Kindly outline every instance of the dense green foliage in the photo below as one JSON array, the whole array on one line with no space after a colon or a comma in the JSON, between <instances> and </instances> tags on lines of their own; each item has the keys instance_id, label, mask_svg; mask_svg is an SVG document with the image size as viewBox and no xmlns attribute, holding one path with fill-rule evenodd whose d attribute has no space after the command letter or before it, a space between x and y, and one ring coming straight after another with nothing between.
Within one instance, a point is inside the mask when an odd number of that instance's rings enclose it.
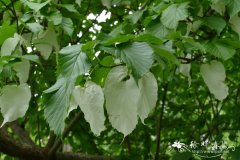
<instances>
[{"instance_id":1,"label":"dense green foliage","mask_svg":"<svg viewBox=\"0 0 240 160\"><path fill-rule=\"evenodd\" d=\"M57 150L97 155L105 155L120 159L201 159L199 155L188 152L181 153L171 148L172 144L177 141L188 144L194 141L200 143L208 140L212 142L224 142L237 148L234 152L220 154L223 159L238 159L240 155L239 109L240 101L240 54L239 50L240 46L240 0L77 0L73 1L69 0L0 0L0 104L2 125L15 140L20 139L11 128L12 121L18 122L37 146L48 147L50 137L57 136L56 140L64 140L62 145ZM1 159L12 159L8 156L1 155ZM77 117L77 121L71 121Z\"/></svg>"}]
</instances>

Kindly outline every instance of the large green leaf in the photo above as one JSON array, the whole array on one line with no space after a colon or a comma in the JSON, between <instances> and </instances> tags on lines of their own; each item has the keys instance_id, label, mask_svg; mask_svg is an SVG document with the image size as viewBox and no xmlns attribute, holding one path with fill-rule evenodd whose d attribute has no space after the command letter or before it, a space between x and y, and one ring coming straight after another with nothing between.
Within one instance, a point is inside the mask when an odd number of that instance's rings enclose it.
<instances>
[{"instance_id":1,"label":"large green leaf","mask_svg":"<svg viewBox=\"0 0 240 160\"><path fill-rule=\"evenodd\" d=\"M180 63L179 61L172 51L173 50L171 50L168 48L164 46L154 45L152 45L153 50L154 48L154 53L158 55L162 58L165 59L170 62L175 64L179 64Z\"/></svg>"},{"instance_id":2,"label":"large green leaf","mask_svg":"<svg viewBox=\"0 0 240 160\"><path fill-rule=\"evenodd\" d=\"M167 9L163 11L161 18L161 20L163 24L164 25L168 28L172 29L176 29L178 25L179 21L184 20L188 17L188 13L187 9L188 7L188 3L181 3L177 4L174 4L170 5Z\"/></svg>"},{"instance_id":3,"label":"large green leaf","mask_svg":"<svg viewBox=\"0 0 240 160\"><path fill-rule=\"evenodd\" d=\"M150 72L146 74L140 79L139 79L138 83L139 87L140 95L138 102L138 114L142 122L143 123L144 123L144 119L148 117L148 115L153 108L155 107L157 99L158 92L158 88L157 81L154 76L151 72Z\"/></svg>"},{"instance_id":4,"label":"large green leaf","mask_svg":"<svg viewBox=\"0 0 240 160\"><path fill-rule=\"evenodd\" d=\"M58 25L62 23L63 19L63 17L60 11L56 11L54 12L49 16L49 20L52 21L54 25Z\"/></svg>"},{"instance_id":5,"label":"large green leaf","mask_svg":"<svg viewBox=\"0 0 240 160\"><path fill-rule=\"evenodd\" d=\"M232 30L236 32L237 33L238 33L240 39L240 17L237 15L236 15L232 17L229 22L231 25Z\"/></svg>"},{"instance_id":6,"label":"large green leaf","mask_svg":"<svg viewBox=\"0 0 240 160\"><path fill-rule=\"evenodd\" d=\"M18 85L7 85L3 87L0 91L1 92L0 97L0 106L1 112L4 118L4 120L1 126L3 126L6 122L10 122L16 120L16 119L24 116L29 106L29 102L31 98L31 92L29 86L25 83Z\"/></svg>"},{"instance_id":7,"label":"large green leaf","mask_svg":"<svg viewBox=\"0 0 240 160\"><path fill-rule=\"evenodd\" d=\"M153 51L152 49L147 43L143 42L135 42L133 43L128 45L122 46L117 48L118 55L120 55L120 56L125 63L133 69L133 75L138 78L142 76L144 74L148 72L153 62Z\"/></svg>"},{"instance_id":8,"label":"large green leaf","mask_svg":"<svg viewBox=\"0 0 240 160\"><path fill-rule=\"evenodd\" d=\"M73 98L76 100L74 100L79 106L84 114L84 116L87 122L89 122L91 129L94 134L99 136L102 130L103 131L105 129L104 122L105 120L103 104L104 106L104 95L101 87L96 84L92 82L88 81L88 83L87 81L84 88L83 88L79 86L76 86L73 92Z\"/></svg>"},{"instance_id":9,"label":"large green leaf","mask_svg":"<svg viewBox=\"0 0 240 160\"><path fill-rule=\"evenodd\" d=\"M115 128L120 132L124 134L124 137L131 133L134 129L137 123L137 107L139 94L139 90L132 76L128 75L127 68L123 66L119 66L112 69L109 73L105 82L104 93L105 93L106 103L106 107L109 117L110 122L114 128Z\"/></svg>"},{"instance_id":10,"label":"large green leaf","mask_svg":"<svg viewBox=\"0 0 240 160\"><path fill-rule=\"evenodd\" d=\"M220 17L212 16L211 17L207 17L203 18L203 23L210 28L216 30L218 34L219 36L220 34L225 27L226 25L226 23L224 19Z\"/></svg>"},{"instance_id":11,"label":"large green leaf","mask_svg":"<svg viewBox=\"0 0 240 160\"><path fill-rule=\"evenodd\" d=\"M63 27L64 31L66 31L69 36L72 36L74 29L72 20L69 18L67 18L63 17L62 20L62 24L61 22L62 26L62 29Z\"/></svg>"},{"instance_id":12,"label":"large green leaf","mask_svg":"<svg viewBox=\"0 0 240 160\"><path fill-rule=\"evenodd\" d=\"M212 9L213 9L221 15L225 15L224 14L226 10L226 4L221 0L212 0L212 6L211 4Z\"/></svg>"},{"instance_id":13,"label":"large green leaf","mask_svg":"<svg viewBox=\"0 0 240 160\"><path fill-rule=\"evenodd\" d=\"M225 73L225 69L222 63L215 60L213 62L212 60L210 64L202 64L200 70L203 77L204 81L208 87L211 93L214 94L215 98L219 100L222 100L226 98L228 94L228 88L226 84L225 83L226 74Z\"/></svg>"},{"instance_id":14,"label":"large green leaf","mask_svg":"<svg viewBox=\"0 0 240 160\"><path fill-rule=\"evenodd\" d=\"M68 112L67 111L70 104L70 96L74 88L74 80L70 79L71 80L67 80L63 78L60 78L53 87L44 92L46 93L57 90L48 100L45 104L44 116L50 127L54 132L55 134L59 135L63 132L65 124L65 120L67 116Z\"/></svg>"},{"instance_id":15,"label":"large green leaf","mask_svg":"<svg viewBox=\"0 0 240 160\"><path fill-rule=\"evenodd\" d=\"M222 58L223 60L227 60L233 56L235 54L236 50L231 46L225 43L223 43L220 41L215 40L210 42L209 42L204 45L206 51L215 56L219 58Z\"/></svg>"},{"instance_id":16,"label":"large green leaf","mask_svg":"<svg viewBox=\"0 0 240 160\"><path fill-rule=\"evenodd\" d=\"M36 12L37 12L42 8L48 4L51 0L48 0L48 1L41 3L29 2L29 1L26 3L28 7L35 11Z\"/></svg>"},{"instance_id":17,"label":"large green leaf","mask_svg":"<svg viewBox=\"0 0 240 160\"><path fill-rule=\"evenodd\" d=\"M3 24L0 29L0 44L1 46L3 42L8 38L13 36L16 31L15 27L13 26L15 25L10 25L7 23L3 23Z\"/></svg>"},{"instance_id":18,"label":"large green leaf","mask_svg":"<svg viewBox=\"0 0 240 160\"><path fill-rule=\"evenodd\" d=\"M59 51L59 45L57 39L57 35L54 29L55 28L49 27L48 28L46 31L42 32L39 33L38 38L37 36L34 40L33 38L33 43L37 50L41 52L40 53L43 57L43 58L47 60L52 52L53 50L58 51Z\"/></svg>"},{"instance_id":19,"label":"large green leaf","mask_svg":"<svg viewBox=\"0 0 240 160\"><path fill-rule=\"evenodd\" d=\"M227 6L228 12L230 16L230 18L231 18L236 15L237 15L237 14L240 10L240 1L238 0L230 0L230 1Z\"/></svg>"},{"instance_id":20,"label":"large green leaf","mask_svg":"<svg viewBox=\"0 0 240 160\"><path fill-rule=\"evenodd\" d=\"M81 51L81 49L82 45L78 44L80 45L75 45L64 47L64 48L60 50L59 55L60 53L59 62L59 66L61 74L67 78L72 77L70 78L75 78L78 76L88 72L90 68L90 64L88 63L88 59L85 53Z\"/></svg>"}]
</instances>

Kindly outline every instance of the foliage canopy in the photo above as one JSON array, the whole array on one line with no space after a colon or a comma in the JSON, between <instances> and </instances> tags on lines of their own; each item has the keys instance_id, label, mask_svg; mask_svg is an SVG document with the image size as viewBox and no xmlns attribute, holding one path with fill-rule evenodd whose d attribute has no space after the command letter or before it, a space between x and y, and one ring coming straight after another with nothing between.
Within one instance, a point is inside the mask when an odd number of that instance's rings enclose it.
<instances>
[{"instance_id":1,"label":"foliage canopy","mask_svg":"<svg viewBox=\"0 0 240 160\"><path fill-rule=\"evenodd\" d=\"M193 153L181 153L169 150L173 141L181 141L185 142L210 140L223 141L236 147L236 151L228 154L222 154L223 158L234 159L240 155L238 148L240 143L239 120L240 91L239 72L240 57L239 53L240 43L240 0L100 0L31 0L0 0L0 105L2 126L0 130L0 151L4 153L0 159L11 159L10 156L28 159L75 159L85 159L109 159L113 158L126 159L200 159ZM15 153L13 149L21 151Z\"/></svg>"}]
</instances>

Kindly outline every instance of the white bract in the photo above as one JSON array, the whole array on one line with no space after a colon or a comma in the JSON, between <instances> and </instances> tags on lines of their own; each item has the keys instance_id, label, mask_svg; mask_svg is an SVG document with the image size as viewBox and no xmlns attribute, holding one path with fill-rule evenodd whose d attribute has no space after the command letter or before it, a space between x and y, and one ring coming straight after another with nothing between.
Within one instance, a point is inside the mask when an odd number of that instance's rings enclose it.
<instances>
[{"instance_id":1,"label":"white bract","mask_svg":"<svg viewBox=\"0 0 240 160\"><path fill-rule=\"evenodd\" d=\"M7 85L2 88L0 96L0 106L1 112L3 116L4 120L1 126L2 127L6 122L10 122L16 120L16 119L24 116L29 106L29 102L31 98L31 92L29 86L25 83L23 84L18 85L20 86L14 85Z\"/></svg>"},{"instance_id":2,"label":"white bract","mask_svg":"<svg viewBox=\"0 0 240 160\"><path fill-rule=\"evenodd\" d=\"M227 97L228 93L228 88L226 84L225 85L225 80L226 76L224 67L222 63L215 60L213 62L212 60L210 64L202 64L200 70L203 77L204 81L208 87L210 91L215 97L216 99L221 100L225 99Z\"/></svg>"}]
</instances>

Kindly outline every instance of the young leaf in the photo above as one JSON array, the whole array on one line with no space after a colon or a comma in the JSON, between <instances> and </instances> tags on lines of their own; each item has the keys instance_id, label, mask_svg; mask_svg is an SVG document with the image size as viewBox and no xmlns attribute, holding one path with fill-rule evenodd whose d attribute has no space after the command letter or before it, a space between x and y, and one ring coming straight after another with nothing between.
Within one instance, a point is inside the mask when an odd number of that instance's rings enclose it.
<instances>
[{"instance_id":1,"label":"young leaf","mask_svg":"<svg viewBox=\"0 0 240 160\"><path fill-rule=\"evenodd\" d=\"M1 56L8 56L12 54L12 53L15 49L20 41L20 36L16 33L15 33L13 38L11 37L5 40L1 48Z\"/></svg>"},{"instance_id":2,"label":"young leaf","mask_svg":"<svg viewBox=\"0 0 240 160\"><path fill-rule=\"evenodd\" d=\"M163 24L164 25L168 28L172 29L176 29L178 25L179 21L184 20L188 17L188 13L187 9L188 7L188 3L181 3L177 4L174 4L170 5L167 9L163 11L161 18L161 20Z\"/></svg>"},{"instance_id":3,"label":"young leaf","mask_svg":"<svg viewBox=\"0 0 240 160\"><path fill-rule=\"evenodd\" d=\"M214 40L216 41L209 42L204 45L206 51L215 56L219 58L222 58L223 60L227 60L233 56L235 54L236 50L231 46L221 42L222 41L220 41Z\"/></svg>"},{"instance_id":4,"label":"young leaf","mask_svg":"<svg viewBox=\"0 0 240 160\"><path fill-rule=\"evenodd\" d=\"M31 98L31 92L29 86L25 83L18 85L7 85L2 88L0 96L0 106L1 112L3 116L4 120L1 126L2 127L6 122L10 122L16 120L16 119L24 116L29 106L29 102Z\"/></svg>"},{"instance_id":5,"label":"young leaf","mask_svg":"<svg viewBox=\"0 0 240 160\"><path fill-rule=\"evenodd\" d=\"M32 32L37 33L43 29L43 26L38 23L28 23L26 24L27 26Z\"/></svg>"},{"instance_id":6,"label":"young leaf","mask_svg":"<svg viewBox=\"0 0 240 160\"><path fill-rule=\"evenodd\" d=\"M60 50L59 55L60 53L59 63L60 67L60 71L64 77L68 77L75 78L78 76L88 72L90 68L90 63L89 65L88 60L86 54L83 52L81 50L82 45L73 45L71 46L67 46Z\"/></svg>"},{"instance_id":7,"label":"young leaf","mask_svg":"<svg viewBox=\"0 0 240 160\"><path fill-rule=\"evenodd\" d=\"M137 78L141 77L143 75L148 72L153 62L153 51L152 49L147 43L143 42L134 42L132 44L120 47L117 50L122 59L128 66L132 67L133 71L133 75Z\"/></svg>"},{"instance_id":8,"label":"young leaf","mask_svg":"<svg viewBox=\"0 0 240 160\"><path fill-rule=\"evenodd\" d=\"M74 100L79 106L84 114L84 116L87 122L89 122L92 131L95 135L99 136L102 130L103 131L105 128L104 123L105 119L103 106L104 104L104 97L103 93L102 88L94 83L89 81L90 82L86 82L85 87L83 88L79 86L76 86L73 92L73 98L76 100Z\"/></svg>"},{"instance_id":9,"label":"young leaf","mask_svg":"<svg viewBox=\"0 0 240 160\"><path fill-rule=\"evenodd\" d=\"M28 60L22 60L22 61L17 63L13 65L13 69L18 73L16 75L18 76L20 83L26 83L28 79L29 76L30 64Z\"/></svg>"},{"instance_id":10,"label":"young leaf","mask_svg":"<svg viewBox=\"0 0 240 160\"><path fill-rule=\"evenodd\" d=\"M222 101L222 100L226 98L228 94L228 88L224 81L225 81L226 76L225 73L225 69L222 63L215 60L213 62L212 60L210 64L202 64L200 70L201 73L203 77L204 81L208 87L211 93L214 94L215 98Z\"/></svg>"},{"instance_id":11,"label":"young leaf","mask_svg":"<svg viewBox=\"0 0 240 160\"><path fill-rule=\"evenodd\" d=\"M110 122L115 129L124 134L124 137L131 133L134 129L136 126L138 120L137 119L137 107L139 94L139 90L132 76L127 74L127 68L123 66L119 66L112 69L109 73L105 82L104 93L105 93L106 103L106 107L109 117Z\"/></svg>"},{"instance_id":12,"label":"young leaf","mask_svg":"<svg viewBox=\"0 0 240 160\"><path fill-rule=\"evenodd\" d=\"M142 122L143 123L144 123L144 119L148 117L148 115L150 112L155 106L157 101L158 89L157 81L154 76L151 72L150 72L146 74L138 81L139 87L140 95L138 103L138 114Z\"/></svg>"},{"instance_id":13,"label":"young leaf","mask_svg":"<svg viewBox=\"0 0 240 160\"><path fill-rule=\"evenodd\" d=\"M41 55L43 56L43 58L47 60L54 49L57 51L59 50L59 45L57 41L57 35L53 28L52 27L48 27L48 29L44 32L40 32L38 37L37 38L33 40L33 43L37 50L39 50Z\"/></svg>"}]
</instances>

